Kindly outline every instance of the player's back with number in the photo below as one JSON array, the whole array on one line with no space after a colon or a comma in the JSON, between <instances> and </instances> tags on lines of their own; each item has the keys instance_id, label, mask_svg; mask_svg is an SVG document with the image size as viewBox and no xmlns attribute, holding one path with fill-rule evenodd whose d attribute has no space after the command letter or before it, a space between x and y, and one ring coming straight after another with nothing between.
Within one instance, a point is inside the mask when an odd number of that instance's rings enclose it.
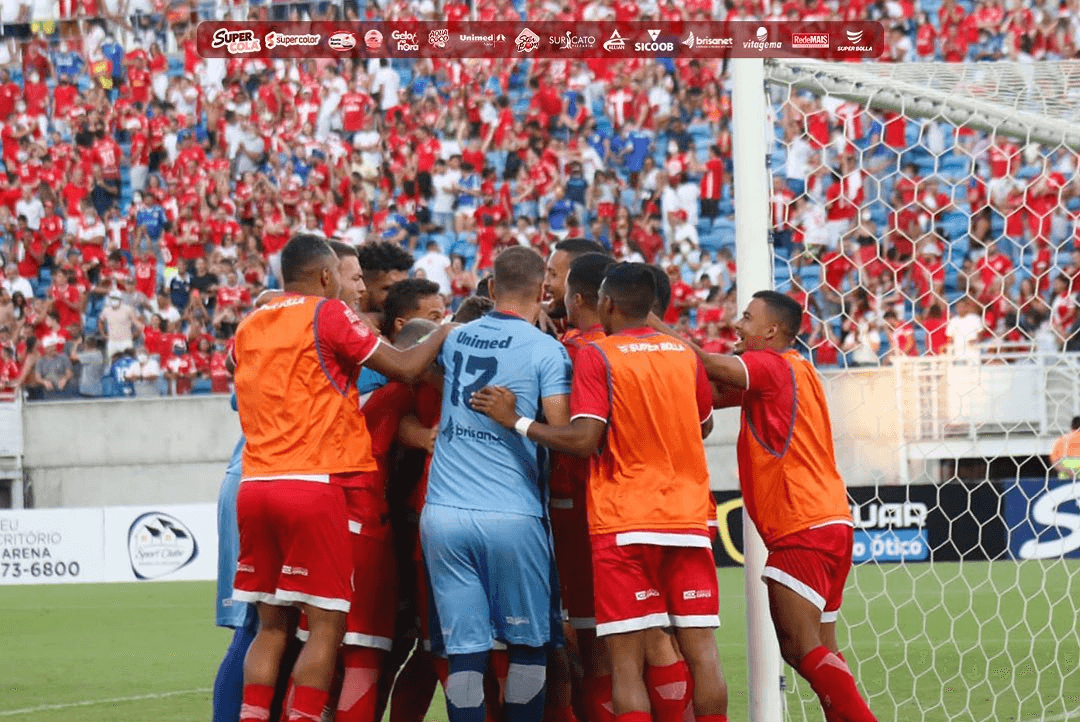
<instances>
[{"instance_id":1,"label":"player's back with number","mask_svg":"<svg viewBox=\"0 0 1080 722\"><path fill-rule=\"evenodd\" d=\"M440 430L431 466L427 503L468 509L517 513L538 517L544 517L545 493L539 481L539 460L536 444L469 408L468 399L476 390L493 385L509 388L517 395L519 413L532 419L538 414L541 398L569 393L570 363L564 347L520 317L495 311L450 333L439 357L445 376Z\"/></svg>"}]
</instances>

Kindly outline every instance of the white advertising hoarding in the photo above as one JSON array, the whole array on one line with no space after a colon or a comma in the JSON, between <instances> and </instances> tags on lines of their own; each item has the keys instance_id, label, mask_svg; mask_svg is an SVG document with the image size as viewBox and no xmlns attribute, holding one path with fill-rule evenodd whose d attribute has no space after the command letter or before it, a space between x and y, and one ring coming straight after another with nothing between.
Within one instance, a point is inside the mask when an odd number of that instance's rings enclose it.
<instances>
[{"instance_id":1,"label":"white advertising hoarding","mask_svg":"<svg viewBox=\"0 0 1080 722\"><path fill-rule=\"evenodd\" d=\"M217 554L216 508L214 504L192 504L137 507L116 507L84 509L0 510L0 584L35 584L199 580L216 580Z\"/></svg>"},{"instance_id":2,"label":"white advertising hoarding","mask_svg":"<svg viewBox=\"0 0 1080 722\"><path fill-rule=\"evenodd\" d=\"M101 509L47 509L43 510L0 510L0 584L37 584L99 582L104 580L103 529L103 513Z\"/></svg>"},{"instance_id":3,"label":"white advertising hoarding","mask_svg":"<svg viewBox=\"0 0 1080 722\"><path fill-rule=\"evenodd\" d=\"M193 580L215 580L217 572L217 532L216 505L200 504L137 507L109 507L104 509L104 540L105 580L110 581Z\"/></svg>"}]
</instances>

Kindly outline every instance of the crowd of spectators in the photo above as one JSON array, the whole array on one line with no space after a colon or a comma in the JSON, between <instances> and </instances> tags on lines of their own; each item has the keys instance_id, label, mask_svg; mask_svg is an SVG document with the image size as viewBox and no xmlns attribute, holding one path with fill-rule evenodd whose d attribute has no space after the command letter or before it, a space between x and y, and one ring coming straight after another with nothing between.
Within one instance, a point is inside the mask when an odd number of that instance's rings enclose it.
<instances>
[{"instance_id":1,"label":"crowd of spectators","mask_svg":"<svg viewBox=\"0 0 1080 722\"><path fill-rule=\"evenodd\" d=\"M1049 59L1075 56L1080 29L1080 0L1038 5L988 0L968 4L956 0L738 3L613 0L468 4L419 0L343 5L202 4L197 11L148 0L21 1L3 3L0 25L0 238L3 278L0 288L0 386L9 397L22 388L33 398L203 393L228 390L224 348L261 290L279 286L280 249L299 229L356 244L388 240L415 254L413 274L435 280L452 308L471 294L501 248L524 243L544 252L560 239L583 236L606 244L618 258L655 262L668 272L674 291L667 319L713 352L731 349L735 314L729 72L723 60L327 60L203 60L193 45L196 17L327 19L621 19L876 19L888 26L887 60ZM898 354L974 349L985 340L1061 348L1076 326L1080 253L1071 253L1079 196L1074 153L1042 150L798 93L774 92L773 226L779 284L809 309L803 338L820 364L876 364Z\"/></svg>"}]
</instances>

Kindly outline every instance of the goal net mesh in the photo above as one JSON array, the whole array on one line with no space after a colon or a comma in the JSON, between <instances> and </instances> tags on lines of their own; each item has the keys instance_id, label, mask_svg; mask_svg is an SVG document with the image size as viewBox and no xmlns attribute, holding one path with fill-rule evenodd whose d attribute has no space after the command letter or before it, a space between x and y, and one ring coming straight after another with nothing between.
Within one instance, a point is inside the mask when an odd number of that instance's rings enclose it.
<instances>
[{"instance_id":1,"label":"goal net mesh","mask_svg":"<svg viewBox=\"0 0 1080 722\"><path fill-rule=\"evenodd\" d=\"M1080 174L1080 63L850 64L781 60L767 62L774 283L803 303L807 316L800 341L821 369L829 393L838 461L849 487L856 521L855 559L838 625L840 647L880 720L1080 720L1080 507L1080 484L1049 460L1052 449L1080 413L1080 250ZM816 696L788 669L784 697L788 719L822 719Z\"/></svg>"}]
</instances>

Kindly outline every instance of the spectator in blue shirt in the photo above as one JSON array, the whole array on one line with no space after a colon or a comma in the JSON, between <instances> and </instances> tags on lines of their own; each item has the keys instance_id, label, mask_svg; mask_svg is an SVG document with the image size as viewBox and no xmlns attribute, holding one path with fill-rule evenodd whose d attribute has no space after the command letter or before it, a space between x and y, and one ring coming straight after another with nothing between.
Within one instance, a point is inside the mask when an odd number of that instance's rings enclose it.
<instances>
[{"instance_id":1,"label":"spectator in blue shirt","mask_svg":"<svg viewBox=\"0 0 1080 722\"><path fill-rule=\"evenodd\" d=\"M567 229L567 218L574 213L574 203L566 195L566 191L563 186L557 185L554 189L554 200L549 207L548 212L548 219L550 228L552 232L561 238L565 238Z\"/></svg>"},{"instance_id":2,"label":"spectator in blue shirt","mask_svg":"<svg viewBox=\"0 0 1080 722\"><path fill-rule=\"evenodd\" d=\"M572 201L575 207L575 212L580 218L585 219L586 200L588 189L588 183L584 177L582 168L580 163L575 163L570 164L569 176L565 184L565 194L568 199Z\"/></svg>"},{"instance_id":3,"label":"spectator in blue shirt","mask_svg":"<svg viewBox=\"0 0 1080 722\"><path fill-rule=\"evenodd\" d=\"M101 46L100 51L105 58L111 63L112 73L111 73L114 84L114 90L118 83L122 82L125 76L125 72L123 63L125 55L124 48L113 37L109 36L105 40Z\"/></svg>"},{"instance_id":4,"label":"spectator in blue shirt","mask_svg":"<svg viewBox=\"0 0 1080 722\"><path fill-rule=\"evenodd\" d=\"M132 194L132 212L134 216L136 225L136 242L140 231L144 232L153 247L157 245L167 223L167 217L163 208L156 204L146 204L142 193L137 192ZM136 251L140 250L136 247Z\"/></svg>"},{"instance_id":5,"label":"spectator in blue shirt","mask_svg":"<svg viewBox=\"0 0 1080 722\"><path fill-rule=\"evenodd\" d=\"M987 28L979 29L977 42L970 47L969 56L973 61L991 61L998 60L1002 55L1002 39L1000 35L994 35Z\"/></svg>"},{"instance_id":6,"label":"spectator in blue shirt","mask_svg":"<svg viewBox=\"0 0 1080 722\"><path fill-rule=\"evenodd\" d=\"M85 66L85 62L80 54L70 50L66 42L61 42L58 51L53 54L53 67L58 78L65 76L74 78L78 76L82 73Z\"/></svg>"},{"instance_id":7,"label":"spectator in blue shirt","mask_svg":"<svg viewBox=\"0 0 1080 722\"><path fill-rule=\"evenodd\" d=\"M628 124L625 143L626 149L622 162L623 168L629 173L641 173L645 160L649 155L653 140L653 135L650 131L640 128L636 121L632 120Z\"/></svg>"}]
</instances>

